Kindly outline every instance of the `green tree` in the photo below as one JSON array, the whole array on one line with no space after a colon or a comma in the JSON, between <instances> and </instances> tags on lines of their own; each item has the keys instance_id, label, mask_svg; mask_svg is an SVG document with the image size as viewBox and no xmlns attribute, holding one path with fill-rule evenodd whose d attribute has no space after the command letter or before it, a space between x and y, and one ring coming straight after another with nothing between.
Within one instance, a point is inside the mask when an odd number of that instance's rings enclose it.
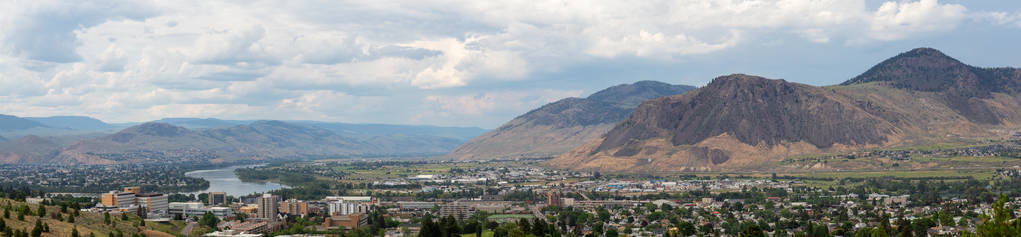
<instances>
[{"instance_id":1,"label":"green tree","mask_svg":"<svg viewBox=\"0 0 1021 237\"><path fill-rule=\"evenodd\" d=\"M108 225L112 224L111 215L110 216L109 212L104 212L104 224Z\"/></svg>"},{"instance_id":2,"label":"green tree","mask_svg":"<svg viewBox=\"0 0 1021 237\"><path fill-rule=\"evenodd\" d=\"M1005 205L1007 198L1006 194L1001 194L999 200L993 204L993 211L992 216L982 215L982 223L978 224L976 228L976 234L979 236L1017 236L1021 235L1021 221L1016 221L1013 225L1009 223L1012 210L1008 209Z\"/></svg>"},{"instance_id":3,"label":"green tree","mask_svg":"<svg viewBox=\"0 0 1021 237\"><path fill-rule=\"evenodd\" d=\"M475 230L476 237L482 237L484 230L484 228L481 223L477 222L473 222L476 224L474 231Z\"/></svg>"},{"instance_id":4,"label":"green tree","mask_svg":"<svg viewBox=\"0 0 1021 237\"><path fill-rule=\"evenodd\" d=\"M207 202L208 200L208 193L200 193L202 194L198 194L197 199L201 202Z\"/></svg>"},{"instance_id":5,"label":"green tree","mask_svg":"<svg viewBox=\"0 0 1021 237\"><path fill-rule=\"evenodd\" d=\"M37 211L37 216L41 217L45 217L46 213L46 210L45 205L39 205Z\"/></svg>"},{"instance_id":6,"label":"green tree","mask_svg":"<svg viewBox=\"0 0 1021 237\"><path fill-rule=\"evenodd\" d=\"M247 214L246 214L242 212L239 212L235 213L235 219L241 222L245 222L243 221L247 218Z\"/></svg>"},{"instance_id":7,"label":"green tree","mask_svg":"<svg viewBox=\"0 0 1021 237\"><path fill-rule=\"evenodd\" d=\"M66 220L69 223L75 223L75 218L73 214L70 214Z\"/></svg>"},{"instance_id":8,"label":"green tree","mask_svg":"<svg viewBox=\"0 0 1021 237\"><path fill-rule=\"evenodd\" d=\"M942 210L937 213L937 215L941 225L948 227L954 226L953 216L949 215Z\"/></svg>"},{"instance_id":9,"label":"green tree","mask_svg":"<svg viewBox=\"0 0 1021 237\"><path fill-rule=\"evenodd\" d=\"M34 237L40 237L43 232L43 228L42 224L41 219L37 219L33 228L31 231L31 236Z\"/></svg>"},{"instance_id":10,"label":"green tree","mask_svg":"<svg viewBox=\"0 0 1021 237\"><path fill-rule=\"evenodd\" d=\"M695 225L692 223L684 221L681 221L677 226L679 233L683 236L688 236L695 235L697 231Z\"/></svg>"},{"instance_id":11,"label":"green tree","mask_svg":"<svg viewBox=\"0 0 1021 237\"><path fill-rule=\"evenodd\" d=\"M609 211L602 207L601 207L597 209L597 213L598 217L601 222L609 222L610 217L611 215L609 212Z\"/></svg>"},{"instance_id":12,"label":"green tree","mask_svg":"<svg viewBox=\"0 0 1021 237\"><path fill-rule=\"evenodd\" d=\"M211 212L207 212L200 218L199 223L202 225L209 227L213 229L217 229L217 225L219 221L219 219Z\"/></svg>"},{"instance_id":13,"label":"green tree","mask_svg":"<svg viewBox=\"0 0 1021 237\"><path fill-rule=\"evenodd\" d=\"M442 231L437 223L434 222L431 215L426 215L423 219L422 226L419 233L419 237L442 237Z\"/></svg>"},{"instance_id":14,"label":"green tree","mask_svg":"<svg viewBox=\"0 0 1021 237\"><path fill-rule=\"evenodd\" d=\"M71 233L71 237L80 237L80 235L78 231L76 226L74 226Z\"/></svg>"},{"instance_id":15,"label":"green tree","mask_svg":"<svg viewBox=\"0 0 1021 237\"><path fill-rule=\"evenodd\" d=\"M606 231L606 237L619 237L619 233L617 229L618 228L608 228Z\"/></svg>"},{"instance_id":16,"label":"green tree","mask_svg":"<svg viewBox=\"0 0 1021 237\"><path fill-rule=\"evenodd\" d=\"M446 217L442 218L440 223L442 236L460 236L459 233L460 233L457 221L457 219L450 215Z\"/></svg>"},{"instance_id":17,"label":"green tree","mask_svg":"<svg viewBox=\"0 0 1021 237\"><path fill-rule=\"evenodd\" d=\"M759 226L755 224L750 224L752 225L748 225L737 235L740 237L766 237L765 233Z\"/></svg>"},{"instance_id":18,"label":"green tree","mask_svg":"<svg viewBox=\"0 0 1021 237\"><path fill-rule=\"evenodd\" d=\"M871 237L889 237L889 234L882 228L876 228L871 230Z\"/></svg>"},{"instance_id":19,"label":"green tree","mask_svg":"<svg viewBox=\"0 0 1021 237\"><path fill-rule=\"evenodd\" d=\"M128 216L126 215L127 214L122 212L120 215L120 219L123 221L127 221L128 220Z\"/></svg>"}]
</instances>

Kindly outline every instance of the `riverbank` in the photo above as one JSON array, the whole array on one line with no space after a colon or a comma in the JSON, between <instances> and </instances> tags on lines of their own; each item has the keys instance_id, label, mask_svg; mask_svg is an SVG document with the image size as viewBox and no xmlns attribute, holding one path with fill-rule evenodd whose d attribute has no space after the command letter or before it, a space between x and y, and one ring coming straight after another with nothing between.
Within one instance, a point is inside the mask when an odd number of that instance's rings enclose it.
<instances>
[{"instance_id":1,"label":"riverbank","mask_svg":"<svg viewBox=\"0 0 1021 237\"><path fill-rule=\"evenodd\" d=\"M198 170L186 172L184 176L203 179L209 182L209 187L200 191L184 193L182 194L196 194L212 192L224 192L231 196L239 197L255 193L264 193L289 187L288 186L273 182L255 182L243 181L236 175L235 170L241 168L247 168L263 166L267 164L259 164L255 165L238 165L225 167L216 169Z\"/></svg>"}]
</instances>

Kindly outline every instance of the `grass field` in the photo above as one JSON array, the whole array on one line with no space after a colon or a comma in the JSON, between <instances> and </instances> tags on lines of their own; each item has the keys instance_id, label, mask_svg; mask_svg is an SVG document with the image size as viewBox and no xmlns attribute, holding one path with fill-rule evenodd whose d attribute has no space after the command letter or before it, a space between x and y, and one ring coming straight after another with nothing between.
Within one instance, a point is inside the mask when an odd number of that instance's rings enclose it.
<instances>
[{"instance_id":1,"label":"grass field","mask_svg":"<svg viewBox=\"0 0 1021 237\"><path fill-rule=\"evenodd\" d=\"M800 180L806 186L827 188L836 185L840 179L851 178L869 178L888 177L904 179L933 178L943 178L948 182L963 181L969 178L973 178L977 180L990 180L997 175L995 169L987 168L952 169L939 168L927 170L898 170L866 171L831 171L809 172L723 172L689 173L685 175L694 175L699 178L718 178L724 175L732 178L741 177L746 177L759 179L771 177L774 173L778 176L801 177L810 179ZM992 157L956 157L954 158L933 158L949 161L960 161L967 163L984 162L998 164L1005 159L1016 161L1017 159ZM616 175L616 177L627 179L638 179L650 175ZM675 174L657 174L654 176L669 179L679 175ZM825 178L834 180L812 180L818 178Z\"/></svg>"},{"instance_id":2,"label":"grass field","mask_svg":"<svg viewBox=\"0 0 1021 237\"><path fill-rule=\"evenodd\" d=\"M795 176L821 178L832 178L836 179L845 178L860 178L880 177L913 178L940 177L964 179L971 177L981 180L990 178L995 175L995 171L989 170L921 170L919 171L859 171L837 172L794 173L788 175Z\"/></svg>"},{"instance_id":3,"label":"grass field","mask_svg":"<svg viewBox=\"0 0 1021 237\"><path fill-rule=\"evenodd\" d=\"M368 182L389 179L405 178L417 175L450 175L452 169L466 169L484 167L492 167L497 168L502 167L523 166L525 162L510 162L488 163L464 162L451 162L447 163L435 163L411 165L388 165L372 169L361 169L356 166L350 165L342 165L331 167L335 170L344 172L348 174L344 179L350 181L363 181Z\"/></svg>"},{"instance_id":4,"label":"grass field","mask_svg":"<svg viewBox=\"0 0 1021 237\"><path fill-rule=\"evenodd\" d=\"M977 180L989 180L997 175L994 170L982 169L978 170L931 170L909 171L859 171L837 172L794 173L777 174L783 176L788 176L814 178L829 178L833 179L832 181L824 180L803 180L804 184L808 186L824 188L828 188L836 186L840 179L849 178L869 178L888 177L906 179L931 178L944 178L946 182L958 182L967 180L969 178L973 178Z\"/></svg>"},{"instance_id":5,"label":"grass field","mask_svg":"<svg viewBox=\"0 0 1021 237\"><path fill-rule=\"evenodd\" d=\"M535 216L527 214L498 214L494 215L491 215L486 218L491 219L519 219L526 218L524 219L534 218Z\"/></svg>"}]
</instances>

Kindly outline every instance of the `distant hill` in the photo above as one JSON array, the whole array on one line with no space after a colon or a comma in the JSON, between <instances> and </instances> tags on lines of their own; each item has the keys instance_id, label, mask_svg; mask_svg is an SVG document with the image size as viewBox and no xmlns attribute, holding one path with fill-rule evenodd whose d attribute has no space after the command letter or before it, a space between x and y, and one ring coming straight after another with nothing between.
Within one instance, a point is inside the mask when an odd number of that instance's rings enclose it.
<instances>
[{"instance_id":1,"label":"distant hill","mask_svg":"<svg viewBox=\"0 0 1021 237\"><path fill-rule=\"evenodd\" d=\"M466 141L487 131L485 129L474 127L448 127L421 125L368 124L363 124L298 120L291 121L282 121L287 123L327 129L337 133L349 136L361 137L382 136L409 136L413 137L418 136L443 137L456 139ZM184 127L190 129L224 128L228 127L251 124L257 120L228 120L212 118L164 118L151 122L164 123Z\"/></svg>"},{"instance_id":2,"label":"distant hill","mask_svg":"<svg viewBox=\"0 0 1021 237\"><path fill-rule=\"evenodd\" d=\"M116 127L94 118L82 116L55 116L51 117L30 117L25 119L31 120L52 128L56 128L80 130L104 130L116 128Z\"/></svg>"},{"instance_id":3,"label":"distant hill","mask_svg":"<svg viewBox=\"0 0 1021 237\"><path fill-rule=\"evenodd\" d=\"M17 140L0 141L0 163L4 164L21 163L50 163L60 152L61 146L50 140L33 135L29 135Z\"/></svg>"},{"instance_id":4,"label":"distant hill","mask_svg":"<svg viewBox=\"0 0 1021 237\"><path fill-rule=\"evenodd\" d=\"M0 114L0 131L11 131L28 129L35 128L43 128L48 127L41 123L27 119L9 115L4 115Z\"/></svg>"},{"instance_id":5,"label":"distant hill","mask_svg":"<svg viewBox=\"0 0 1021 237\"><path fill-rule=\"evenodd\" d=\"M279 160L329 158L355 156L398 156L443 154L459 145L463 140L442 137L418 135L412 136L392 136L370 135L355 137L343 135L328 129L279 121L256 121L251 123L226 127L194 130L166 123L151 122L133 126L112 134L96 137L86 137L67 146L38 136L26 136L20 140L0 142L0 163L47 163L80 164L150 163L209 162L215 163L248 160Z\"/></svg>"},{"instance_id":6,"label":"distant hill","mask_svg":"<svg viewBox=\"0 0 1021 237\"><path fill-rule=\"evenodd\" d=\"M164 118L150 122L171 124L173 125L185 127L190 129L213 128L218 128L227 127L251 123L253 121L224 120L213 118Z\"/></svg>"},{"instance_id":7,"label":"distant hill","mask_svg":"<svg viewBox=\"0 0 1021 237\"><path fill-rule=\"evenodd\" d=\"M741 74L718 77L705 87L685 94L645 101L626 119L600 138L570 151L549 162L554 167L622 172L767 170L774 168L783 158L800 155L851 151L866 148L897 147L986 138L1004 138L1021 128L1021 70L1010 68L978 68L964 64L933 49L921 48L906 52L882 62L861 75L837 86L818 87ZM785 167L797 169L814 169L826 167Z\"/></svg>"},{"instance_id":8,"label":"distant hill","mask_svg":"<svg viewBox=\"0 0 1021 237\"><path fill-rule=\"evenodd\" d=\"M642 81L631 84L624 84L611 87L595 93L586 98L567 98L548 104L517 117L498 128L475 138L451 152L446 157L462 160L477 160L549 157L556 156L603 134L619 122L624 120L640 102L649 99L678 94L694 89L690 86L676 85L652 81Z\"/></svg>"},{"instance_id":9,"label":"distant hill","mask_svg":"<svg viewBox=\"0 0 1021 237\"><path fill-rule=\"evenodd\" d=\"M474 127L450 127L419 125L404 125L382 124L360 124L310 121L287 121L285 122L303 125L319 127L331 130L338 133L355 136L430 136L450 138L465 141L488 131L485 129Z\"/></svg>"}]
</instances>

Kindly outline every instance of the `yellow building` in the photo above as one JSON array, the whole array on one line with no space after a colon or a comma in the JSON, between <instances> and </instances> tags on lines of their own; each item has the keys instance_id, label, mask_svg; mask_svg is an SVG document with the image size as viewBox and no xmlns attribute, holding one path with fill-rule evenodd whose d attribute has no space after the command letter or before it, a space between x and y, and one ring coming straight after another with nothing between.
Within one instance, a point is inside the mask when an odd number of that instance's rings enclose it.
<instances>
[{"instance_id":1,"label":"yellow building","mask_svg":"<svg viewBox=\"0 0 1021 237\"><path fill-rule=\"evenodd\" d=\"M307 202L290 199L291 200L284 201L279 203L279 212L284 213L290 215L299 215L303 216L308 214L308 207Z\"/></svg>"},{"instance_id":2,"label":"yellow building","mask_svg":"<svg viewBox=\"0 0 1021 237\"><path fill-rule=\"evenodd\" d=\"M257 214L258 210L258 205L245 205L247 206L242 206L239 208L238 209L239 212L247 214L252 217L253 217Z\"/></svg>"},{"instance_id":3,"label":"yellow building","mask_svg":"<svg viewBox=\"0 0 1021 237\"><path fill-rule=\"evenodd\" d=\"M128 192L132 193L136 195L141 194L141 187L137 186L132 186L134 187L125 187L123 188L123 192Z\"/></svg>"},{"instance_id":4,"label":"yellow building","mask_svg":"<svg viewBox=\"0 0 1021 237\"><path fill-rule=\"evenodd\" d=\"M103 193L101 197L101 204L104 206L116 206L116 196L113 195L113 193Z\"/></svg>"}]
</instances>

